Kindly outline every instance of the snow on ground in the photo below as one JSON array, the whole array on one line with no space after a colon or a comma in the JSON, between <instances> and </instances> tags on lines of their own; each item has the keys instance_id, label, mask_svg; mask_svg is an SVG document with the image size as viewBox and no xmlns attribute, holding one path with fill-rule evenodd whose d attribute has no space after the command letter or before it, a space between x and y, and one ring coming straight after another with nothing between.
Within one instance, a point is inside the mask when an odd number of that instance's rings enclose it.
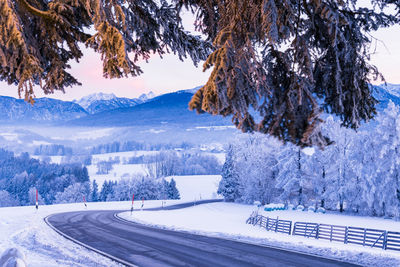
<instances>
[{"instance_id":1,"label":"snow on ground","mask_svg":"<svg viewBox=\"0 0 400 267\"><path fill-rule=\"evenodd\" d=\"M163 211L138 211L131 216L130 213L121 213L120 216L126 219L158 227L207 235L210 236L227 238L241 241L282 248L351 262L367 266L400 266L400 252L390 251L386 251L376 248L371 248L337 242L331 242L324 240L319 240L297 236L293 236L280 233L269 232L262 228L244 223L253 210L253 206L230 203L213 203L179 210ZM301 221L313 221L333 223L341 225L352 224L363 227L369 227L387 229L399 229L400 223L389 220L382 219L334 214L328 214L322 215L305 212L289 211L275 211L268 213L269 216Z\"/></svg>"},{"instance_id":2,"label":"snow on ground","mask_svg":"<svg viewBox=\"0 0 400 267\"><path fill-rule=\"evenodd\" d=\"M189 176L175 176L165 177L168 182L173 178L176 182L176 185L179 191L181 199L187 201L193 201L201 199L214 199L219 197L217 193L219 181L221 180L221 175L193 175Z\"/></svg>"},{"instance_id":3,"label":"snow on ground","mask_svg":"<svg viewBox=\"0 0 400 267\"><path fill-rule=\"evenodd\" d=\"M68 137L64 136L66 135L52 137L52 139L57 140L71 140L76 141L82 139L90 140L94 140L100 138L110 136L115 129L116 128L104 128L94 129L95 128L85 131L77 131L72 135L68 135Z\"/></svg>"},{"instance_id":4,"label":"snow on ground","mask_svg":"<svg viewBox=\"0 0 400 267\"><path fill-rule=\"evenodd\" d=\"M132 157L138 157L142 156L155 155L161 152L157 151L127 151L125 152L106 153L102 154L93 154L92 157L92 164L95 164L100 161L107 161L111 159L112 160L119 157L120 161L122 162L125 160L127 160Z\"/></svg>"},{"instance_id":5,"label":"snow on ground","mask_svg":"<svg viewBox=\"0 0 400 267\"><path fill-rule=\"evenodd\" d=\"M51 145L51 143L45 141L33 140L32 142L27 145L30 146L34 146L47 145Z\"/></svg>"},{"instance_id":6,"label":"snow on ground","mask_svg":"<svg viewBox=\"0 0 400 267\"><path fill-rule=\"evenodd\" d=\"M64 204L44 206L40 206L37 212L33 206L0 208L0 256L6 249L14 247L23 252L26 257L27 264L32 267L63 266L79 266L83 267L90 266L99 266L111 267L120 265L100 255L70 241L61 236L46 225L43 219L47 216L51 214L62 212L85 210L83 203L76 203L74 204ZM123 202L89 203L87 210L93 210L130 209L131 201ZM161 200L145 201L144 206L146 208L162 206ZM183 201L175 200L168 200L167 205L180 203ZM135 202L135 209L139 209L141 205L141 201Z\"/></svg>"},{"instance_id":7,"label":"snow on ground","mask_svg":"<svg viewBox=\"0 0 400 267\"><path fill-rule=\"evenodd\" d=\"M0 133L0 137L1 136L8 141L17 141L19 139L19 135L15 133Z\"/></svg>"},{"instance_id":8,"label":"snow on ground","mask_svg":"<svg viewBox=\"0 0 400 267\"><path fill-rule=\"evenodd\" d=\"M115 164L109 174L97 174L97 166L95 165L91 165L87 166L89 176L91 181L96 180L97 184L101 187L103 183L107 180L118 181L123 178L128 178L133 177L137 175L148 175L147 171L143 164Z\"/></svg>"}]
</instances>

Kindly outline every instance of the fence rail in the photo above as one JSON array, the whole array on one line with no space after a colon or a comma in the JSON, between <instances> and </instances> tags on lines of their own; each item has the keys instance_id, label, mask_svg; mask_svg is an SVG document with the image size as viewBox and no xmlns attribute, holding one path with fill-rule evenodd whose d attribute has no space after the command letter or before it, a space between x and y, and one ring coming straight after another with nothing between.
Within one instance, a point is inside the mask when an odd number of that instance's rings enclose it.
<instances>
[{"instance_id":1,"label":"fence rail","mask_svg":"<svg viewBox=\"0 0 400 267\"><path fill-rule=\"evenodd\" d=\"M292 225L292 221L286 220L282 220L273 218L265 217L261 215L253 215L255 216L248 218L247 223L255 225L259 225L260 227L264 228L268 231L281 232L279 233L291 234Z\"/></svg>"},{"instance_id":2,"label":"fence rail","mask_svg":"<svg viewBox=\"0 0 400 267\"><path fill-rule=\"evenodd\" d=\"M307 222L295 222L294 224L289 220L281 220L278 218L270 218L254 213L247 219L246 223L250 224L257 225L269 231L279 232L291 235L303 236L307 238L313 238L339 242L346 244L352 244L380 248L386 250L393 250L400 251L400 232L389 231L377 229L362 228L358 227L322 224Z\"/></svg>"}]
</instances>

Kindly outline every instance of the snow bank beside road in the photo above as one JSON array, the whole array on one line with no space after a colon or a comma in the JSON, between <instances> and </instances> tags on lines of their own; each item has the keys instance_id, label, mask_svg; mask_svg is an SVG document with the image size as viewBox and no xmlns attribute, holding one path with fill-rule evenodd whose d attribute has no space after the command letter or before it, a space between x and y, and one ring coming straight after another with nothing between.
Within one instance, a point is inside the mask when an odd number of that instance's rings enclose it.
<instances>
[{"instance_id":1,"label":"snow bank beside road","mask_svg":"<svg viewBox=\"0 0 400 267\"><path fill-rule=\"evenodd\" d=\"M309 239L299 236L291 236L279 233L269 232L259 227L245 224L245 222L253 210L253 206L230 203L213 203L180 210L162 211L137 211L131 217L130 213L121 213L119 216L125 219L172 230L186 231L210 236L227 238L270 246L274 246L282 248L351 262L360 264L366 266L400 266L400 252L388 251L384 251L380 249L364 247L336 242L331 242L324 240ZM325 214L325 219L331 223L342 225L341 221L346 222L352 221L357 225L362 227L364 223L368 225L377 225L373 228L392 229L398 228L400 224L391 220L331 214ZM278 217L295 221L309 221L311 214L307 212L287 211L286 214L282 211L268 212L269 217ZM319 216L312 218L318 220ZM289 218L292 213L293 217Z\"/></svg>"},{"instance_id":2,"label":"snow bank beside road","mask_svg":"<svg viewBox=\"0 0 400 267\"><path fill-rule=\"evenodd\" d=\"M0 208L0 256L7 248L16 248L22 252L26 257L27 266L35 267L72 266L79 266L83 267L94 266L105 267L122 266L98 254L80 246L66 239L47 226L43 219L47 216L51 214L63 212L85 210L83 203L76 203L74 204L64 204L44 206L40 206L38 211L32 206ZM88 210L126 210L130 209L131 201L124 202L108 202L88 203ZM162 205L160 200L145 201L144 208L158 207ZM184 201L174 200L168 200L167 205L181 203ZM134 205L135 209L139 209L141 205L141 201L137 201Z\"/></svg>"}]
</instances>

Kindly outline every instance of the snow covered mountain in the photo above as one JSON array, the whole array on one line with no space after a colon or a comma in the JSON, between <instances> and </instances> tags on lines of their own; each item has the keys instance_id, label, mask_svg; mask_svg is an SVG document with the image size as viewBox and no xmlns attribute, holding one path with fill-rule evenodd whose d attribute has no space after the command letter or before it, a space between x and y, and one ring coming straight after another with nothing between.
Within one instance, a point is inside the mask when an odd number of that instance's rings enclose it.
<instances>
[{"instance_id":1,"label":"snow covered mountain","mask_svg":"<svg viewBox=\"0 0 400 267\"><path fill-rule=\"evenodd\" d=\"M99 93L91 94L81 98L82 99L77 100L73 100L73 102L78 104L85 109L87 109L93 102L98 101L107 100L111 100L117 98L114 94L109 94L101 93L101 92Z\"/></svg>"},{"instance_id":2,"label":"snow covered mountain","mask_svg":"<svg viewBox=\"0 0 400 267\"><path fill-rule=\"evenodd\" d=\"M138 100L142 101L142 103L143 103L157 96L151 91L149 93L140 95L138 98Z\"/></svg>"},{"instance_id":3,"label":"snow covered mountain","mask_svg":"<svg viewBox=\"0 0 400 267\"><path fill-rule=\"evenodd\" d=\"M391 85L389 86L389 83L388 86L381 85L377 86L373 86L373 95L379 102L376 107L378 112L384 110L387 106L389 102L390 101L399 106L400 106L400 85Z\"/></svg>"},{"instance_id":4,"label":"snow covered mountain","mask_svg":"<svg viewBox=\"0 0 400 267\"><path fill-rule=\"evenodd\" d=\"M143 103L155 97L155 95L152 91L147 94L143 94L138 98L131 99L118 97L113 94L98 93L89 95L77 100L72 101L82 106L89 114L94 114L110 110L121 108L127 108L135 106L135 105Z\"/></svg>"},{"instance_id":5,"label":"snow covered mountain","mask_svg":"<svg viewBox=\"0 0 400 267\"><path fill-rule=\"evenodd\" d=\"M37 98L34 105L29 104L22 99L17 99L12 97L0 96L0 115L1 113L0 121L5 122L19 123L43 122L65 121L86 116L87 112L79 105L75 103L48 98Z\"/></svg>"},{"instance_id":6,"label":"snow covered mountain","mask_svg":"<svg viewBox=\"0 0 400 267\"><path fill-rule=\"evenodd\" d=\"M379 85L379 87L380 87L386 90L388 93L397 97L400 97L400 84L393 84L387 83L386 85L384 84Z\"/></svg>"},{"instance_id":7,"label":"snow covered mountain","mask_svg":"<svg viewBox=\"0 0 400 267\"><path fill-rule=\"evenodd\" d=\"M188 104L193 95L194 94L186 90L183 90L172 93L164 94L132 107L124 107L93 114L77 119L70 121L68 124L80 126L105 126L109 127L116 126L133 126L144 125L148 126L171 125L189 125L193 126L198 125L206 125L210 126L215 125L231 125L231 120L228 118L224 118L221 116L214 116L207 114L198 114L194 111L189 111Z\"/></svg>"}]
</instances>

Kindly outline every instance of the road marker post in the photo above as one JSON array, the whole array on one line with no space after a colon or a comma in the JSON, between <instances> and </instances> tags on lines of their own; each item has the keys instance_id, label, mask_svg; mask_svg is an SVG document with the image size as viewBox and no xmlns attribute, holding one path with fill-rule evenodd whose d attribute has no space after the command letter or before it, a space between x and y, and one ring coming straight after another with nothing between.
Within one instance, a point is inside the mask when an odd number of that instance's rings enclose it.
<instances>
[{"instance_id":1,"label":"road marker post","mask_svg":"<svg viewBox=\"0 0 400 267\"><path fill-rule=\"evenodd\" d=\"M87 208L86 200L84 194L83 196L83 200L85 208Z\"/></svg>"},{"instance_id":2,"label":"road marker post","mask_svg":"<svg viewBox=\"0 0 400 267\"><path fill-rule=\"evenodd\" d=\"M38 190L36 187L36 202L35 207L36 205L36 210L38 210Z\"/></svg>"},{"instance_id":3,"label":"road marker post","mask_svg":"<svg viewBox=\"0 0 400 267\"><path fill-rule=\"evenodd\" d=\"M144 198L142 198L142 201L141 210L143 210L144 202Z\"/></svg>"},{"instance_id":4,"label":"road marker post","mask_svg":"<svg viewBox=\"0 0 400 267\"><path fill-rule=\"evenodd\" d=\"M134 202L134 194L132 194L132 200L131 211L131 215L132 215L134 207L133 208Z\"/></svg>"}]
</instances>

